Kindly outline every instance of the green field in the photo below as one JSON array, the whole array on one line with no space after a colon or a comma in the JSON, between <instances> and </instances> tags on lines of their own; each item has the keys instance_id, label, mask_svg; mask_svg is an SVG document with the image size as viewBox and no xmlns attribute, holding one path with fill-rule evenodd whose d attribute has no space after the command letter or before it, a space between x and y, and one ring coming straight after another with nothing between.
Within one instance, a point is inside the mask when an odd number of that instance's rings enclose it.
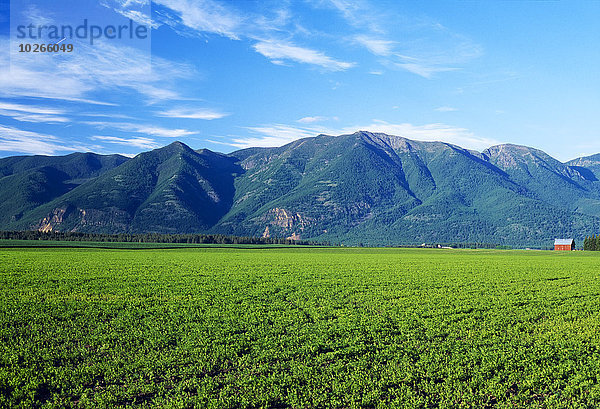
<instances>
[{"instance_id":1,"label":"green field","mask_svg":"<svg viewBox=\"0 0 600 409\"><path fill-rule=\"evenodd\" d=\"M379 407L418 408L594 408L600 406L600 254L573 252L393 249L253 248L124 249L0 248L0 407L102 407L327 408Z\"/></svg>"}]
</instances>

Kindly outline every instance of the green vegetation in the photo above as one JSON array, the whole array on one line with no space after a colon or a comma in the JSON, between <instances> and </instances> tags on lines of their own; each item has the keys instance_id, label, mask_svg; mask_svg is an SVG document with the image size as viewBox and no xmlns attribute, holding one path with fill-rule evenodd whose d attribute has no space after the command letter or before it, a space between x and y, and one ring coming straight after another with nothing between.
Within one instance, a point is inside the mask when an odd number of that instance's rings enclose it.
<instances>
[{"instance_id":1,"label":"green vegetation","mask_svg":"<svg viewBox=\"0 0 600 409\"><path fill-rule=\"evenodd\" d=\"M349 135L304 138L281 147L245 149L226 155L204 150L195 151L179 142L130 158L84 154L76 154L60 157L17 157L0 159L0 230L34 230L107 234L183 233L282 238L301 238L305 240L372 246L418 245L422 243L495 243L502 246L545 248L552 245L554 237L573 237L579 244L589 232L600 231L600 156L594 156L563 163L536 149L508 144L496 146L479 153L441 142L420 142L383 134L359 132Z\"/></svg>"},{"instance_id":2,"label":"green vegetation","mask_svg":"<svg viewBox=\"0 0 600 409\"><path fill-rule=\"evenodd\" d=\"M17 222L26 214L39 206L65 194L74 188L101 175L108 170L112 169L126 162L128 158L118 155L99 155L91 153L74 153L69 155L56 157L39 155L31 156L18 156L0 159L0 225L6 225Z\"/></svg>"},{"instance_id":3,"label":"green vegetation","mask_svg":"<svg viewBox=\"0 0 600 409\"><path fill-rule=\"evenodd\" d=\"M589 236L585 237L583 246L583 250L590 251L600 251L600 235L596 236L597 235L591 235L593 236Z\"/></svg>"},{"instance_id":4,"label":"green vegetation","mask_svg":"<svg viewBox=\"0 0 600 409\"><path fill-rule=\"evenodd\" d=\"M48 201L25 214L11 225L11 230L30 230L48 226L41 220L55 216L51 229L61 231L75 231L95 233L192 233L205 232L223 216L232 204L234 175L242 171L233 158L208 151L194 151L183 143L175 142L163 148L142 153L80 185L52 201Z\"/></svg>"},{"instance_id":5,"label":"green vegetation","mask_svg":"<svg viewBox=\"0 0 600 409\"><path fill-rule=\"evenodd\" d=\"M70 242L72 247L75 242L123 243L169 243L192 244L248 244L291 245L324 245L302 240L296 240L280 238L246 237L219 235L191 234L160 234L156 233L138 234L100 234L73 232L51 232L29 231L0 231L0 243L4 240L9 247L12 241L38 241L45 242L49 241L62 242Z\"/></svg>"},{"instance_id":6,"label":"green vegetation","mask_svg":"<svg viewBox=\"0 0 600 409\"><path fill-rule=\"evenodd\" d=\"M166 242L138 242L76 241L54 240L4 240L0 239L0 248L52 248L56 247L65 248L88 248L111 249L133 249L137 250L144 249L166 249L189 248L225 248L248 249L254 249L262 247L262 245L240 243L236 244L228 243L188 243L184 242L180 243ZM269 244L268 248L275 248L296 247L296 244Z\"/></svg>"},{"instance_id":7,"label":"green vegetation","mask_svg":"<svg viewBox=\"0 0 600 409\"><path fill-rule=\"evenodd\" d=\"M600 406L600 282L598 253L522 251L409 249L276 248L262 246L248 249L203 248L144 250L66 249L56 248L0 249L0 407L168 407L261 408L347 407L450 408L592 408Z\"/></svg>"}]
</instances>

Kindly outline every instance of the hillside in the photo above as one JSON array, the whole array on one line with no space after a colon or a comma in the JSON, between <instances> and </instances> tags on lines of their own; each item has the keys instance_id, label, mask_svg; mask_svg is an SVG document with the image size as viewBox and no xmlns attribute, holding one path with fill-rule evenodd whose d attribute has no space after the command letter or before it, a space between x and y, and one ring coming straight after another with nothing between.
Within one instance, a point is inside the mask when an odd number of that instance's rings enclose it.
<instances>
[{"instance_id":1,"label":"hillside","mask_svg":"<svg viewBox=\"0 0 600 409\"><path fill-rule=\"evenodd\" d=\"M163 148L143 153L94 179L75 188L66 194L33 210L15 226L21 229L33 228L46 231L53 230L109 233L114 232L146 232L183 233L203 231L213 226L230 207L233 195L233 177L238 167L232 158L206 150L195 152L179 141Z\"/></svg>"},{"instance_id":2,"label":"hillside","mask_svg":"<svg viewBox=\"0 0 600 409\"><path fill-rule=\"evenodd\" d=\"M65 156L54 157L46 156L18 156L0 159L0 227L19 221L25 213L60 196L65 194L74 188L101 175L107 171L127 162L128 158L120 155L99 155L91 153L76 153Z\"/></svg>"},{"instance_id":3,"label":"hillside","mask_svg":"<svg viewBox=\"0 0 600 409\"><path fill-rule=\"evenodd\" d=\"M84 167L44 167L48 163L66 163L68 157L21 157L0 159L0 196L9 197L19 186L27 199L5 204L0 228L116 233L120 232L207 233L301 238L371 244L403 244L427 242L490 242L523 246L548 245L554 237L573 237L577 239L600 230L600 159L594 156L563 163L534 148L507 144L492 147L482 152L471 151L448 143L412 141L401 137L365 132L346 135L305 138L277 148L249 148L226 155L204 150L195 151L179 142L131 158L95 156L102 166L93 171Z\"/></svg>"}]
</instances>

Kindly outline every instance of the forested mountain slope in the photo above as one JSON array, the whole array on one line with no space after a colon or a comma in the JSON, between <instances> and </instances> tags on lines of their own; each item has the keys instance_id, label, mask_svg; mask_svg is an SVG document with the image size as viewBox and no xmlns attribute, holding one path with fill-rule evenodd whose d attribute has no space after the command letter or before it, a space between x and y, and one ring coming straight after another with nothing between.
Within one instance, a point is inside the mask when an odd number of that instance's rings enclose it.
<instances>
[{"instance_id":1,"label":"forested mountain slope","mask_svg":"<svg viewBox=\"0 0 600 409\"><path fill-rule=\"evenodd\" d=\"M357 132L349 135L304 138L278 148L249 148L226 155L204 150L194 151L180 142L127 159L119 156L89 156L88 160L98 165L85 167L80 153L63 157L14 157L0 160L0 194L9 197L17 186L25 186L20 195L29 198L5 203L0 225L4 229L33 229L66 231L121 232L216 233L298 238L372 244L402 244L428 242L490 242L523 246L546 245L555 237L573 237L577 239L600 230L600 155L563 163L534 148L507 144L491 147L483 152L475 152L448 143L412 141L401 137L367 132Z\"/></svg>"}]
</instances>

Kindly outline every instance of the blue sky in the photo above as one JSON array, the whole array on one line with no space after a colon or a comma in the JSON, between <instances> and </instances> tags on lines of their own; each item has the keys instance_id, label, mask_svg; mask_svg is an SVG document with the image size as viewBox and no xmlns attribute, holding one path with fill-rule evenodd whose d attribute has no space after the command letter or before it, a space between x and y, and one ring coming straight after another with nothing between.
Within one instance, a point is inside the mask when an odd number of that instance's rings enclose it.
<instances>
[{"instance_id":1,"label":"blue sky","mask_svg":"<svg viewBox=\"0 0 600 409\"><path fill-rule=\"evenodd\" d=\"M22 154L65 154L79 150L132 155L179 140L195 149L206 148L227 153L248 146L279 146L298 138L324 133L337 135L362 130L378 131L421 140L441 140L479 151L501 142L534 146L563 161L600 152L600 24L600 1L357 1L335 0L269 1L166 0L81 0L75 10L70 0L1 0L0 15L0 157ZM74 52L43 55L14 52L17 44L36 40L16 38L15 23L24 22L39 26L79 24L84 18L101 26L124 24L131 18L150 29L152 35L142 41L116 41L100 37L92 46L87 38L68 39L62 43L74 45Z\"/></svg>"}]
</instances>

